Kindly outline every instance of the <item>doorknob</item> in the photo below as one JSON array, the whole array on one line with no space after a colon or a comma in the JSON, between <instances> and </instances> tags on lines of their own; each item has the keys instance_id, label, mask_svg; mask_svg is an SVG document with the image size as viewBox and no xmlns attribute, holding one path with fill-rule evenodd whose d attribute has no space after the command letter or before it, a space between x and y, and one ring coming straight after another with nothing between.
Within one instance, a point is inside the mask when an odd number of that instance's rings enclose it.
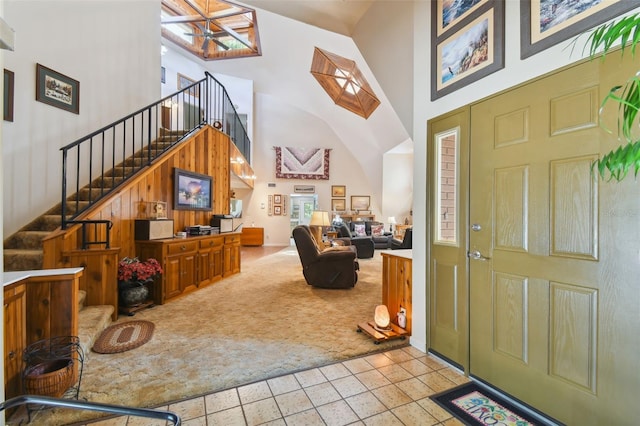
<instances>
[{"instance_id":1,"label":"doorknob","mask_svg":"<svg viewBox=\"0 0 640 426\"><path fill-rule=\"evenodd\" d=\"M480 251L476 250L472 251L469 251L468 253L468 257L471 259L485 261L490 260L490 258L483 256Z\"/></svg>"}]
</instances>

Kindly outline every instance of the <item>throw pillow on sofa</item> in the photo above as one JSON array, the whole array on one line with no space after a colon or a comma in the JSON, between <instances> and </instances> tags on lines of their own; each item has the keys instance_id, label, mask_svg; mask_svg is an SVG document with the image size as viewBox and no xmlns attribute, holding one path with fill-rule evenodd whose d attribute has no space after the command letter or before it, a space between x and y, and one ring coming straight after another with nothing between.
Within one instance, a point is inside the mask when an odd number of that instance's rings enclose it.
<instances>
[{"instance_id":1,"label":"throw pillow on sofa","mask_svg":"<svg viewBox=\"0 0 640 426\"><path fill-rule=\"evenodd\" d=\"M356 236L363 237L361 236L366 236L365 225L363 224L355 224L354 226L354 230L356 234Z\"/></svg>"},{"instance_id":2,"label":"throw pillow on sofa","mask_svg":"<svg viewBox=\"0 0 640 426\"><path fill-rule=\"evenodd\" d=\"M384 236L384 225L372 225L371 228L371 235L374 237L379 237Z\"/></svg>"}]
</instances>

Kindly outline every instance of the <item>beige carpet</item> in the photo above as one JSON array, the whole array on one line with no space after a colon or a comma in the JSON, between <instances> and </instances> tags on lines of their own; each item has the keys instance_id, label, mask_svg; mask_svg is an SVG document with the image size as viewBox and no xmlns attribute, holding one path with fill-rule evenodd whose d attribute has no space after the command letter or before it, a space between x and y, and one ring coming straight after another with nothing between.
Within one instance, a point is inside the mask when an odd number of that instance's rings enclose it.
<instances>
[{"instance_id":1,"label":"beige carpet","mask_svg":"<svg viewBox=\"0 0 640 426\"><path fill-rule=\"evenodd\" d=\"M93 353L88 354L79 397L91 401L143 407L148 407L216 391L393 347L407 344L409 340L395 340L376 345L362 333L355 332L357 323L372 318L375 306L381 303L381 257L378 250L373 258L360 260L359 281L353 289L337 290L319 289L307 285L303 278L299 258L294 246L245 264L241 273L162 306L138 312L134 317L120 316L118 321L149 320L155 324L154 336L147 344L130 351L109 355ZM48 424L65 424L98 416L98 414L57 410L37 415L39 420L46 419Z\"/></svg>"}]
</instances>

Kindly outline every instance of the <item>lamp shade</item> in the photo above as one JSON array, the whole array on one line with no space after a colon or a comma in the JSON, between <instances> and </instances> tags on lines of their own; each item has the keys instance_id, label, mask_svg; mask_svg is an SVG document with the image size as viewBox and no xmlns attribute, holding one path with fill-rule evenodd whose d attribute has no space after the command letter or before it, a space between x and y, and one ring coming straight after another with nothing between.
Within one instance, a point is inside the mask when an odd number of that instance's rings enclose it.
<instances>
[{"instance_id":1,"label":"lamp shade","mask_svg":"<svg viewBox=\"0 0 640 426\"><path fill-rule=\"evenodd\" d=\"M397 223L395 217L391 216L393 217L388 217L388 223L391 224L395 224Z\"/></svg>"},{"instance_id":2,"label":"lamp shade","mask_svg":"<svg viewBox=\"0 0 640 426\"><path fill-rule=\"evenodd\" d=\"M329 215L327 211L321 211L317 210L312 213L312 214L309 225L312 226L321 226L319 227L329 226L331 223L329 217Z\"/></svg>"}]
</instances>

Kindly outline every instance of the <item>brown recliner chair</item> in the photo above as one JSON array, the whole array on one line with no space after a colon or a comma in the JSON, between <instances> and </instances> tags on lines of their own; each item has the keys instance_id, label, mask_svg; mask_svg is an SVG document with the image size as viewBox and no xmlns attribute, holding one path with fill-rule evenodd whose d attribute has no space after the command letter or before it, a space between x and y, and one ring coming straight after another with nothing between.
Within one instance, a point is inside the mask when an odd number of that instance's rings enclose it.
<instances>
[{"instance_id":1,"label":"brown recliner chair","mask_svg":"<svg viewBox=\"0 0 640 426\"><path fill-rule=\"evenodd\" d=\"M312 286L324 288L351 288L356 284L358 276L357 275L358 263L356 258L356 254L352 247L348 246L333 247L321 250L316 243L308 227L301 225L294 228L292 233L303 269L303 274L307 283Z\"/></svg>"}]
</instances>

